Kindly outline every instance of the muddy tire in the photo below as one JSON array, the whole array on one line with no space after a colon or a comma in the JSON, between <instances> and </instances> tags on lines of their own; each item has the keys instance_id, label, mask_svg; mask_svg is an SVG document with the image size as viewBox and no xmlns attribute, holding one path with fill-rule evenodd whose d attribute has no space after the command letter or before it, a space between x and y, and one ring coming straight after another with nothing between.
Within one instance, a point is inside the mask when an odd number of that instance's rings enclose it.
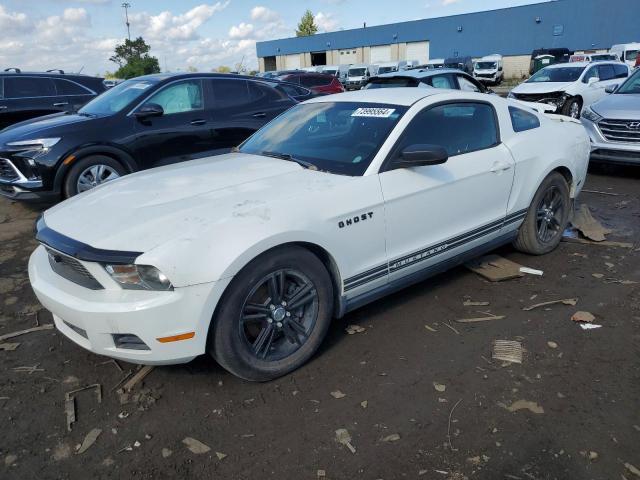
<instances>
[{"instance_id":1,"label":"muddy tire","mask_svg":"<svg viewBox=\"0 0 640 480\"><path fill-rule=\"evenodd\" d=\"M536 193L514 243L515 248L522 252L534 255L540 255L548 253L555 249L561 241L562 235L568 224L571 206L569 187L565 178L559 172L554 172L545 178Z\"/></svg>"}]
</instances>

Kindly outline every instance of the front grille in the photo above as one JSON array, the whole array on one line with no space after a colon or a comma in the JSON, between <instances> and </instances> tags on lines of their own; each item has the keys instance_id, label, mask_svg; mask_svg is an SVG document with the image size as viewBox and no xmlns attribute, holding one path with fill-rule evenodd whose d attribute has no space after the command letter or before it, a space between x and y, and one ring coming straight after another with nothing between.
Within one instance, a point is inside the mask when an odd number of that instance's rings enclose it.
<instances>
[{"instance_id":1,"label":"front grille","mask_svg":"<svg viewBox=\"0 0 640 480\"><path fill-rule=\"evenodd\" d=\"M17 170L9 160L0 157L0 179L8 181L14 181L20 178L19 172Z\"/></svg>"},{"instance_id":2,"label":"front grille","mask_svg":"<svg viewBox=\"0 0 640 480\"><path fill-rule=\"evenodd\" d=\"M538 102L542 103L546 103L551 100L558 101L562 96L562 94L557 92L551 92L553 93L535 94L518 94L514 93L515 98L522 101L538 103Z\"/></svg>"},{"instance_id":3,"label":"front grille","mask_svg":"<svg viewBox=\"0 0 640 480\"><path fill-rule=\"evenodd\" d=\"M603 119L598 122L598 126L603 135L607 140L615 142L632 143L640 143L640 121L634 120L623 120Z\"/></svg>"},{"instance_id":4,"label":"front grille","mask_svg":"<svg viewBox=\"0 0 640 480\"><path fill-rule=\"evenodd\" d=\"M50 264L54 272L66 279L76 284L92 290L100 290L104 288L79 261L72 257L63 254L46 247L48 254Z\"/></svg>"},{"instance_id":5,"label":"front grille","mask_svg":"<svg viewBox=\"0 0 640 480\"><path fill-rule=\"evenodd\" d=\"M495 74L483 73L477 73L476 76L482 78L492 78L494 75Z\"/></svg>"}]
</instances>

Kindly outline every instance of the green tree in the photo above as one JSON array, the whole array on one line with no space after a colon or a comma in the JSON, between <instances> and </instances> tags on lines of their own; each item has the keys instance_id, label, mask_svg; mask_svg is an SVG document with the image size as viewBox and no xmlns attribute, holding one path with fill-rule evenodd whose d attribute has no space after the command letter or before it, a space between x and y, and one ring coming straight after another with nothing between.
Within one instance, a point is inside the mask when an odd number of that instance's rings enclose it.
<instances>
[{"instance_id":1,"label":"green tree","mask_svg":"<svg viewBox=\"0 0 640 480\"><path fill-rule=\"evenodd\" d=\"M126 79L154 73L160 73L160 66L157 58L149 55L150 47L141 36L133 40L126 39L123 44L116 45L114 55L109 59L120 67L114 74L116 78Z\"/></svg>"},{"instance_id":2,"label":"green tree","mask_svg":"<svg viewBox=\"0 0 640 480\"><path fill-rule=\"evenodd\" d=\"M215 69L213 69L214 72L221 73L227 73L231 72L231 68L227 66L220 66Z\"/></svg>"},{"instance_id":3,"label":"green tree","mask_svg":"<svg viewBox=\"0 0 640 480\"><path fill-rule=\"evenodd\" d=\"M318 30L318 28L315 23L313 14L310 10L306 10L299 23L296 32L296 36L300 37L303 36L308 36L316 34Z\"/></svg>"},{"instance_id":4,"label":"green tree","mask_svg":"<svg viewBox=\"0 0 640 480\"><path fill-rule=\"evenodd\" d=\"M191 65L190 64L187 68L187 71L191 73L195 73L199 71L198 70L195 66Z\"/></svg>"}]
</instances>

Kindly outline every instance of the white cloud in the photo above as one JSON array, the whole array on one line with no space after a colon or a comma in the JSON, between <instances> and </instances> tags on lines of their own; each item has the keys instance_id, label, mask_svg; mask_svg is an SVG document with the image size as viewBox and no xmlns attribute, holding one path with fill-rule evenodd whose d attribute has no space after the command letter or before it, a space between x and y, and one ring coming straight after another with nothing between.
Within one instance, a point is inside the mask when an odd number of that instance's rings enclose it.
<instances>
[{"instance_id":1,"label":"white cloud","mask_svg":"<svg viewBox=\"0 0 640 480\"><path fill-rule=\"evenodd\" d=\"M318 12L314 17L314 22L318 27L319 31L327 32L335 30L338 24L338 22L333 13L328 13Z\"/></svg>"},{"instance_id":2,"label":"white cloud","mask_svg":"<svg viewBox=\"0 0 640 480\"><path fill-rule=\"evenodd\" d=\"M255 21L268 22L272 22L276 21L280 19L280 15L276 12L266 7L262 6L256 6L252 8L250 15L251 19Z\"/></svg>"},{"instance_id":3,"label":"white cloud","mask_svg":"<svg viewBox=\"0 0 640 480\"><path fill-rule=\"evenodd\" d=\"M458 2L460 0L442 0L441 4L445 6L453 4Z\"/></svg>"},{"instance_id":4,"label":"white cloud","mask_svg":"<svg viewBox=\"0 0 640 480\"><path fill-rule=\"evenodd\" d=\"M30 31L34 26L25 13L17 12L9 12L0 4L0 31L5 35L13 33L18 33Z\"/></svg>"},{"instance_id":5,"label":"white cloud","mask_svg":"<svg viewBox=\"0 0 640 480\"><path fill-rule=\"evenodd\" d=\"M238 26L232 26L229 31L229 37L232 39L241 39L246 38L252 34L254 30L254 26L252 24L248 23L241 22Z\"/></svg>"}]
</instances>

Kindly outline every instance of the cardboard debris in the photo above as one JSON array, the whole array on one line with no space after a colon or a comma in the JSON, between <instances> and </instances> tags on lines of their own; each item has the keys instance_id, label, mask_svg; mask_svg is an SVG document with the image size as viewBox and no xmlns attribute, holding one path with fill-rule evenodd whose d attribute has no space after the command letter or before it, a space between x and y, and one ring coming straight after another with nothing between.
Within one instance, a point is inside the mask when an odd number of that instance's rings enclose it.
<instances>
[{"instance_id":1,"label":"cardboard debris","mask_svg":"<svg viewBox=\"0 0 640 480\"><path fill-rule=\"evenodd\" d=\"M433 387L434 385L435 390L441 393L445 392L446 388L446 385L437 383L438 382L433 382Z\"/></svg>"},{"instance_id":2,"label":"cardboard debris","mask_svg":"<svg viewBox=\"0 0 640 480\"><path fill-rule=\"evenodd\" d=\"M547 344L549 347L550 348L554 349L558 348L558 344L556 342L552 341L548 341Z\"/></svg>"},{"instance_id":3,"label":"cardboard debris","mask_svg":"<svg viewBox=\"0 0 640 480\"><path fill-rule=\"evenodd\" d=\"M578 237L570 233L565 231L562 240L566 242L570 242L591 245L596 245L606 247L612 247L632 249L635 244L626 242L604 241L597 242Z\"/></svg>"},{"instance_id":4,"label":"cardboard debris","mask_svg":"<svg viewBox=\"0 0 640 480\"><path fill-rule=\"evenodd\" d=\"M425 329L426 329L432 332L437 332L437 330L433 328L428 325L425 325Z\"/></svg>"},{"instance_id":5,"label":"cardboard debris","mask_svg":"<svg viewBox=\"0 0 640 480\"><path fill-rule=\"evenodd\" d=\"M352 439L348 431L348 430L340 428L335 431L336 437L336 441L341 444L345 446L350 450L352 454L356 454L356 449L351 443Z\"/></svg>"},{"instance_id":6,"label":"cardboard debris","mask_svg":"<svg viewBox=\"0 0 640 480\"><path fill-rule=\"evenodd\" d=\"M196 439L191 437L185 437L182 441L191 452L195 454L203 454L208 452L212 449L210 447Z\"/></svg>"},{"instance_id":7,"label":"cardboard debris","mask_svg":"<svg viewBox=\"0 0 640 480\"><path fill-rule=\"evenodd\" d=\"M511 412L515 412L519 410L526 409L536 414L544 414L544 410L542 406L541 406L536 402L524 400L519 400L508 406L503 405L507 410Z\"/></svg>"},{"instance_id":8,"label":"cardboard debris","mask_svg":"<svg viewBox=\"0 0 640 480\"><path fill-rule=\"evenodd\" d=\"M54 328L54 324L46 324L43 325L27 329L6 334L0 336L0 342L22 335L38 331L46 330L50 330Z\"/></svg>"},{"instance_id":9,"label":"cardboard debris","mask_svg":"<svg viewBox=\"0 0 640 480\"><path fill-rule=\"evenodd\" d=\"M503 340L494 340L492 358L494 359L508 362L521 364L523 359L523 349L522 345L519 341Z\"/></svg>"},{"instance_id":10,"label":"cardboard debris","mask_svg":"<svg viewBox=\"0 0 640 480\"><path fill-rule=\"evenodd\" d=\"M100 384L92 384L65 393L65 404L64 404L67 426L67 430L71 432L73 423L76 421L76 411L75 398L78 393L92 389L96 390L95 391L97 403L101 403L102 399L102 388Z\"/></svg>"},{"instance_id":11,"label":"cardboard debris","mask_svg":"<svg viewBox=\"0 0 640 480\"><path fill-rule=\"evenodd\" d=\"M606 235L610 234L612 230L606 228L597 220L593 216L589 208L586 204L582 204L575 212L571 222L574 227L581 232L584 237L594 241L599 242L606 240Z\"/></svg>"},{"instance_id":12,"label":"cardboard debris","mask_svg":"<svg viewBox=\"0 0 640 480\"><path fill-rule=\"evenodd\" d=\"M368 401L366 400L361 402L360 403L361 407L364 409L366 409L368 406Z\"/></svg>"},{"instance_id":13,"label":"cardboard debris","mask_svg":"<svg viewBox=\"0 0 640 480\"><path fill-rule=\"evenodd\" d=\"M337 399L340 399L345 397L347 395L345 394L339 390L337 390L335 391L330 392L331 396Z\"/></svg>"},{"instance_id":14,"label":"cardboard debris","mask_svg":"<svg viewBox=\"0 0 640 480\"><path fill-rule=\"evenodd\" d=\"M465 266L472 271L493 282L497 282L521 277L525 275L520 270L521 265L494 254L495 255L488 255L471 262L468 262Z\"/></svg>"},{"instance_id":15,"label":"cardboard debris","mask_svg":"<svg viewBox=\"0 0 640 480\"><path fill-rule=\"evenodd\" d=\"M96 441L102 432L102 430L98 428L94 428L86 435L80 448L77 450L76 454L82 454L92 446Z\"/></svg>"},{"instance_id":16,"label":"cardboard debris","mask_svg":"<svg viewBox=\"0 0 640 480\"><path fill-rule=\"evenodd\" d=\"M489 306L490 304L490 302L486 301L477 301L465 300L463 303L464 306Z\"/></svg>"},{"instance_id":17,"label":"cardboard debris","mask_svg":"<svg viewBox=\"0 0 640 480\"><path fill-rule=\"evenodd\" d=\"M359 333L365 332L365 328L358 325L349 325L345 330L347 334L352 335Z\"/></svg>"},{"instance_id":18,"label":"cardboard debris","mask_svg":"<svg viewBox=\"0 0 640 480\"><path fill-rule=\"evenodd\" d=\"M595 316L589 312L583 311L578 311L572 315L571 320L575 322L585 322L590 323L594 321L595 320Z\"/></svg>"},{"instance_id":19,"label":"cardboard debris","mask_svg":"<svg viewBox=\"0 0 640 480\"><path fill-rule=\"evenodd\" d=\"M218 452L216 451L215 453L217 458L221 461L222 460L227 457L227 454L221 453L223 452Z\"/></svg>"},{"instance_id":20,"label":"cardboard debris","mask_svg":"<svg viewBox=\"0 0 640 480\"><path fill-rule=\"evenodd\" d=\"M631 473L639 477L640 477L640 469L637 468L633 465L627 462L627 463L624 464L625 468Z\"/></svg>"},{"instance_id":21,"label":"cardboard debris","mask_svg":"<svg viewBox=\"0 0 640 480\"><path fill-rule=\"evenodd\" d=\"M21 344L19 343L3 343L1 344L0 345L0 350L9 351L13 351Z\"/></svg>"},{"instance_id":22,"label":"cardboard debris","mask_svg":"<svg viewBox=\"0 0 640 480\"><path fill-rule=\"evenodd\" d=\"M530 311L540 307L552 305L557 304L562 304L571 306L575 306L579 300L576 298L569 298L567 299L563 299L544 302L528 306L523 308L523 311Z\"/></svg>"},{"instance_id":23,"label":"cardboard debris","mask_svg":"<svg viewBox=\"0 0 640 480\"><path fill-rule=\"evenodd\" d=\"M393 434L391 434L381 439L382 442L395 442L399 440L401 438L399 434L395 433Z\"/></svg>"}]
</instances>

